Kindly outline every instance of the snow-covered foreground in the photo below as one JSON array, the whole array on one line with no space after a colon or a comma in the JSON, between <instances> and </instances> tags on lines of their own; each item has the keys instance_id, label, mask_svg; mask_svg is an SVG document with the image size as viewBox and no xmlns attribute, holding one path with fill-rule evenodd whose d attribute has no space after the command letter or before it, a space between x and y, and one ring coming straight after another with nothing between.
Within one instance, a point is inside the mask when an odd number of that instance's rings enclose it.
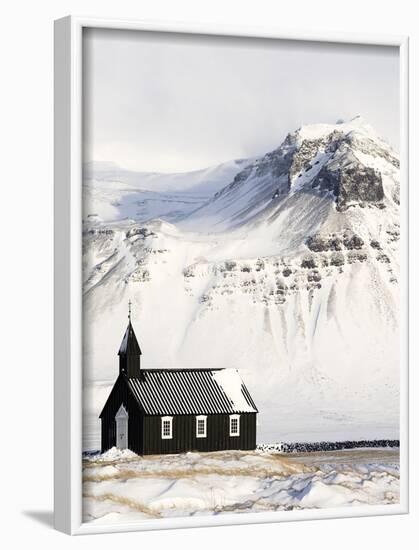
<instances>
[{"instance_id":1,"label":"snow-covered foreground","mask_svg":"<svg viewBox=\"0 0 419 550\"><path fill-rule=\"evenodd\" d=\"M201 454L193 453L160 456L140 457L128 451L119 451L112 449L103 455L90 457L84 461L83 476L83 521L97 523L124 522L155 518L284 510L313 509L360 505L397 504L399 500L399 450L375 449L287 455L256 452L233 451Z\"/></svg>"}]
</instances>

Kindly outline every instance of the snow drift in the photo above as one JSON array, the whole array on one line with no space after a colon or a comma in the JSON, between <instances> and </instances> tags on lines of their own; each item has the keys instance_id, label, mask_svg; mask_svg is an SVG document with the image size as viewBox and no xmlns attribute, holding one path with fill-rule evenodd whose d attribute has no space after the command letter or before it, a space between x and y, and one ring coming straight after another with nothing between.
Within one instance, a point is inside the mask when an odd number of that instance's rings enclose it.
<instances>
[{"instance_id":1,"label":"snow drift","mask_svg":"<svg viewBox=\"0 0 419 550\"><path fill-rule=\"evenodd\" d=\"M83 476L83 520L96 523L125 522L153 518L309 509L378 504L394 504L399 502L399 468L397 451L340 451L327 456L311 455L284 456L261 453L237 452L200 453L146 457L137 457L129 452L112 449L99 458L93 457L84 461Z\"/></svg>"}]
</instances>

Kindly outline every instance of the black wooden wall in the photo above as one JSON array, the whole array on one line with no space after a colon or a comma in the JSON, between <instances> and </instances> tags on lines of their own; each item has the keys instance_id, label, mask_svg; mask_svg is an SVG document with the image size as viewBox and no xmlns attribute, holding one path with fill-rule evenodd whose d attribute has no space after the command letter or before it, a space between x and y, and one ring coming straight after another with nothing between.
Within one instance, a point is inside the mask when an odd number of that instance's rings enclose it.
<instances>
[{"instance_id":1,"label":"black wooden wall","mask_svg":"<svg viewBox=\"0 0 419 550\"><path fill-rule=\"evenodd\" d=\"M207 438L196 438L196 417L185 415L173 417L173 439L161 439L161 416L144 416L144 435L143 454L155 454L176 453L190 451L246 450L252 450L256 448L256 413L240 414L240 436L231 437L229 433L229 415L207 415Z\"/></svg>"},{"instance_id":2,"label":"black wooden wall","mask_svg":"<svg viewBox=\"0 0 419 550\"><path fill-rule=\"evenodd\" d=\"M117 380L111 392L101 415L101 451L104 452L114 446L116 446L116 425L115 416L123 402L129 416L128 421L128 445L131 450L138 454L143 454L143 418L137 403L128 387L123 375L120 375Z\"/></svg>"}]
</instances>

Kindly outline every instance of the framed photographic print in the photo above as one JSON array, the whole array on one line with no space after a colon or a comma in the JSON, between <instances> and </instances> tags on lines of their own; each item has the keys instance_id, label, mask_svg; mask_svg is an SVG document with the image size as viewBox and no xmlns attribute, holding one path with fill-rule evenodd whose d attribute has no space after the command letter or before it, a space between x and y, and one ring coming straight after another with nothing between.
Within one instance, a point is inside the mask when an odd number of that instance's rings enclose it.
<instances>
[{"instance_id":1,"label":"framed photographic print","mask_svg":"<svg viewBox=\"0 0 419 550\"><path fill-rule=\"evenodd\" d=\"M407 264L408 159L407 38L396 37L315 35L275 31L66 17L55 24L55 527L71 534L405 513L408 509L408 445Z\"/></svg>"}]
</instances>

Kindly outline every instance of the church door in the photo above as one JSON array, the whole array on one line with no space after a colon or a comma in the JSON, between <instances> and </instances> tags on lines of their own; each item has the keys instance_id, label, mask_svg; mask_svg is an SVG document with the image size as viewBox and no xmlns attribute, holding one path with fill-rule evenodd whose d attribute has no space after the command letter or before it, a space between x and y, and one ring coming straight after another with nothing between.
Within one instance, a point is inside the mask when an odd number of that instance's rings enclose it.
<instances>
[{"instance_id":1,"label":"church door","mask_svg":"<svg viewBox=\"0 0 419 550\"><path fill-rule=\"evenodd\" d=\"M123 404L122 404L117 413L115 417L116 425L116 445L118 449L128 449L128 413L125 408Z\"/></svg>"}]
</instances>

